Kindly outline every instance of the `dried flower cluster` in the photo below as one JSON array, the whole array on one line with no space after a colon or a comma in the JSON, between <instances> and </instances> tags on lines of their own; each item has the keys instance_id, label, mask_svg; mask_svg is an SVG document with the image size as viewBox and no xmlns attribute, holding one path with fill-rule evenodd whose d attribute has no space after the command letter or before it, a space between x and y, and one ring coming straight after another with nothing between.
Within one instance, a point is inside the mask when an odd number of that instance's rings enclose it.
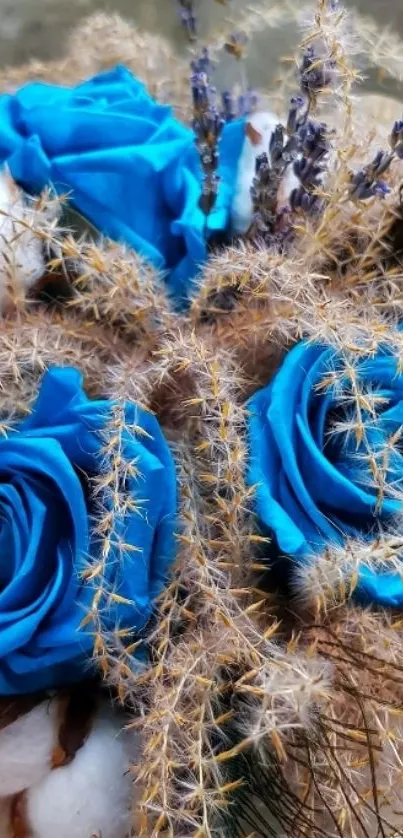
<instances>
[{"instance_id":1,"label":"dried flower cluster","mask_svg":"<svg viewBox=\"0 0 403 838\"><path fill-rule=\"evenodd\" d=\"M95 509L103 559L87 567L95 592L85 623L94 636L94 654L103 676L143 734L143 753L132 773L141 791L141 805L132 816L136 835L203 838L282 835L288 838L390 838L403 833L402 623L400 614L361 607L352 600L361 568L400 570L402 539L399 516L368 540L352 538L298 566L287 562L287 585L279 588L275 564L268 572L274 545L257 528L253 512L254 488L245 485L247 397L270 379L288 348L303 337L336 348L340 361L321 386L338 388L345 405L326 432L356 440L380 503L386 495L402 500L403 486L389 479L394 454L400 453L400 433L390 434L380 445L371 443L383 409L373 388L362 385L356 369L364 359L386 350L395 358L397 373L403 370L403 333L397 328L403 312L401 179L402 122L363 131L366 121L352 95L357 75L352 57L362 49L368 54L370 26L359 26L357 13L349 17L334 3L318 0L298 67L305 100L293 99L285 133L277 132L254 187L257 204L268 177L282 172L289 138L299 133L295 159L300 186L292 196L292 234L285 249L243 240L209 257L186 314L173 313L159 276L134 253L116 244L76 240L58 225L48 196L41 198L29 218L13 218L14 227L30 231L42 245L47 268L40 288L26 299L16 294L12 313L0 325L0 432L7 434L14 419L29 410L44 370L51 365L74 365L83 370L88 394L114 397L117 408L104 442L111 468L93 486L95 498L108 495L109 503ZM112 596L102 576L117 518L125 513L124 476L133 466L122 455L123 400L134 400L156 413L175 452L181 493L177 560L147 636L151 659L146 667L136 663L137 643L123 629L105 630L103 614ZM71 82L119 59L130 65L162 101L172 100L185 120L192 121L187 69L160 39L143 36L123 22L100 15L72 38L70 55L58 63L3 74L3 89L33 75ZM205 64L195 61L193 87L197 137L205 164L209 208L216 189L215 143L221 122L218 106L211 109ZM291 7L282 2L275 19L272 7L248 15L252 31L265 20L279 26ZM396 50L394 59L380 37L378 53L391 72L403 74ZM322 114L332 133L333 154L328 154L328 136L322 126ZM271 230L277 209L264 221ZM229 42L226 32L212 49ZM322 88L332 91L333 109ZM234 111L227 98L222 110ZM382 150L389 133L390 151ZM326 180L321 180L326 157Z\"/></svg>"}]
</instances>

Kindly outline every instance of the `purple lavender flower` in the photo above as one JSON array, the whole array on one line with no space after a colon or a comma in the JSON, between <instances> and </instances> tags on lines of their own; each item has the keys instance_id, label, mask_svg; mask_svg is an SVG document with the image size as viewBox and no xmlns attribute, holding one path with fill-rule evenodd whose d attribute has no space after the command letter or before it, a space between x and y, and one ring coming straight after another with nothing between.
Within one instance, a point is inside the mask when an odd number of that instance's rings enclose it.
<instances>
[{"instance_id":1,"label":"purple lavender flower","mask_svg":"<svg viewBox=\"0 0 403 838\"><path fill-rule=\"evenodd\" d=\"M197 20L194 8L194 4L193 0L177 0L181 22L190 40L195 40L197 37Z\"/></svg>"},{"instance_id":2,"label":"purple lavender flower","mask_svg":"<svg viewBox=\"0 0 403 838\"><path fill-rule=\"evenodd\" d=\"M253 238L262 238L267 241L274 231L277 203L278 180L270 164L268 153L263 153L257 157L256 162L255 177L251 189L251 195L254 207L254 215L250 233Z\"/></svg>"},{"instance_id":3,"label":"purple lavender flower","mask_svg":"<svg viewBox=\"0 0 403 838\"><path fill-rule=\"evenodd\" d=\"M202 194L199 203L201 209L205 216L208 216L213 208L217 197L219 182L219 178L214 171L205 176L202 190Z\"/></svg>"},{"instance_id":4,"label":"purple lavender flower","mask_svg":"<svg viewBox=\"0 0 403 838\"><path fill-rule=\"evenodd\" d=\"M352 176L350 188L350 198L353 200L367 200L376 196L385 197L390 190L385 181L373 182L367 179L364 171L360 171Z\"/></svg>"},{"instance_id":5,"label":"purple lavender flower","mask_svg":"<svg viewBox=\"0 0 403 838\"><path fill-rule=\"evenodd\" d=\"M211 84L210 77L213 67L207 48L204 48L200 57L190 63L192 72L190 77L194 116L196 118L210 108L211 100L215 99L215 89Z\"/></svg>"},{"instance_id":6,"label":"purple lavender flower","mask_svg":"<svg viewBox=\"0 0 403 838\"><path fill-rule=\"evenodd\" d=\"M303 157L296 161L295 162L293 168L296 175L303 186L307 189L314 189L321 185L321 176L323 173L323 167L314 163L312 160Z\"/></svg>"},{"instance_id":7,"label":"purple lavender flower","mask_svg":"<svg viewBox=\"0 0 403 838\"><path fill-rule=\"evenodd\" d=\"M390 192L390 188L385 181L380 178L387 171L395 158L403 159L403 120L399 120L394 123L390 137L391 152L379 150L371 162L355 173L351 174L349 190L351 200L367 200L373 197L378 197L383 198Z\"/></svg>"},{"instance_id":8,"label":"purple lavender flower","mask_svg":"<svg viewBox=\"0 0 403 838\"><path fill-rule=\"evenodd\" d=\"M309 120L298 129L298 142L300 151L306 156L316 161L322 160L329 153L329 133L327 127L324 123L319 123Z\"/></svg>"},{"instance_id":9,"label":"purple lavender flower","mask_svg":"<svg viewBox=\"0 0 403 838\"><path fill-rule=\"evenodd\" d=\"M290 196L290 207L293 212L302 212L306 214L318 214L324 209L324 200L318 193L326 168L329 149L329 133L325 124L309 120L302 124L294 136L298 155L293 164L293 170L300 182L300 186L294 189Z\"/></svg>"},{"instance_id":10,"label":"purple lavender flower","mask_svg":"<svg viewBox=\"0 0 403 838\"><path fill-rule=\"evenodd\" d=\"M320 58L316 53L313 45L308 45L304 51L299 69L300 83L301 90L306 93L310 101L315 101L317 94L330 85L333 79L336 65L333 60Z\"/></svg>"},{"instance_id":11,"label":"purple lavender flower","mask_svg":"<svg viewBox=\"0 0 403 838\"><path fill-rule=\"evenodd\" d=\"M273 132L267 153L259 158L256 165L256 174L251 191L254 208L254 219L249 232L249 236L262 238L267 244L283 244L292 234L291 213L297 211L309 213L318 213L324 208L324 199L317 194L327 163L329 148L329 133L325 124L308 120L310 110L318 93L332 82L335 70L335 61L320 58L312 44L308 45L304 51L299 69L299 77L301 93L291 99L286 127L279 124ZM293 190L290 200L290 206L278 207L278 198L280 184L290 164L294 166L294 171L300 181L300 186Z\"/></svg>"},{"instance_id":12,"label":"purple lavender flower","mask_svg":"<svg viewBox=\"0 0 403 838\"><path fill-rule=\"evenodd\" d=\"M367 200L373 197L377 196L384 198L390 190L388 186L380 177L389 168L394 156L394 152L391 153L379 151L375 156L372 162L351 175L349 191L351 200Z\"/></svg>"},{"instance_id":13,"label":"purple lavender flower","mask_svg":"<svg viewBox=\"0 0 403 838\"><path fill-rule=\"evenodd\" d=\"M256 174L251 189L251 194L254 210L253 220L248 235L253 239L264 242L268 246L282 248L291 234L290 211L288 207L278 208L278 196L280 183L289 164L291 153L285 138L283 126L279 123L272 134L267 153L261 154L256 161Z\"/></svg>"},{"instance_id":14,"label":"purple lavender flower","mask_svg":"<svg viewBox=\"0 0 403 838\"><path fill-rule=\"evenodd\" d=\"M222 108L221 115L225 122L230 122L234 120L237 115L237 111L235 102L234 97L229 90L225 90L222 94Z\"/></svg>"},{"instance_id":15,"label":"purple lavender flower","mask_svg":"<svg viewBox=\"0 0 403 838\"><path fill-rule=\"evenodd\" d=\"M325 124L307 120L309 109L309 103L302 95L291 99L286 131L281 124L277 125L271 136L267 153L259 157L256 164L256 175L252 185L251 194L254 207L254 219L249 232L250 237L263 239L269 245L277 244L281 246L292 236L291 213L297 211L309 213L318 213L323 206L323 199L318 196L317 191L321 183L329 149L328 133ZM290 206L278 207L279 187L290 164L302 184L291 195Z\"/></svg>"},{"instance_id":16,"label":"purple lavender flower","mask_svg":"<svg viewBox=\"0 0 403 838\"><path fill-rule=\"evenodd\" d=\"M284 130L282 125L278 124L273 131L270 139L269 148L270 160L273 167L280 166L283 156L284 146Z\"/></svg>"},{"instance_id":17,"label":"purple lavender flower","mask_svg":"<svg viewBox=\"0 0 403 838\"><path fill-rule=\"evenodd\" d=\"M192 62L191 86L193 103L193 127L204 176L204 180L200 206L207 217L216 201L219 179L216 173L219 160L219 141L225 121L222 115L218 113L216 88L211 84L210 76L213 66L207 49L204 49L200 57Z\"/></svg>"},{"instance_id":18,"label":"purple lavender flower","mask_svg":"<svg viewBox=\"0 0 403 838\"><path fill-rule=\"evenodd\" d=\"M278 125L272 135L267 155L257 161L256 174L251 191L254 208L254 220L249 233L253 235L260 234L268 244L278 240L279 232L287 239L291 234L291 213L297 211L316 214L323 210L325 201L318 193L327 164L329 148L329 133L326 125L308 119L311 107L315 102L317 94L332 83L337 65L332 59L321 58L314 46L310 43L304 51L299 69L300 94L291 99L286 127ZM300 181L300 186L292 191L289 207L278 207L278 197L280 183L290 165L293 165L294 171ZM331 12L337 10L337 2L329 0Z\"/></svg>"},{"instance_id":19,"label":"purple lavender flower","mask_svg":"<svg viewBox=\"0 0 403 838\"><path fill-rule=\"evenodd\" d=\"M292 190L290 197L290 207L293 212L300 211L308 215L318 215L324 210L324 200L318 195L312 192L306 191L308 190L302 185Z\"/></svg>"},{"instance_id":20,"label":"purple lavender flower","mask_svg":"<svg viewBox=\"0 0 403 838\"><path fill-rule=\"evenodd\" d=\"M376 186L375 189L375 194L382 198L386 197L386 195L390 193L391 190L387 183L383 181L379 181Z\"/></svg>"},{"instance_id":21,"label":"purple lavender flower","mask_svg":"<svg viewBox=\"0 0 403 838\"><path fill-rule=\"evenodd\" d=\"M393 154L380 150L375 156L373 161L366 167L367 176L372 178L374 180L382 175L388 169L393 158Z\"/></svg>"},{"instance_id":22,"label":"purple lavender flower","mask_svg":"<svg viewBox=\"0 0 403 838\"><path fill-rule=\"evenodd\" d=\"M320 194L320 188L328 162L330 145L327 125L308 118L318 93L332 83L336 70L336 63L331 59L320 57L313 45L308 45L304 51L299 69L300 88L303 95L297 95L291 99L286 127L278 125L272 135L267 153L259 157L256 164L256 174L251 190L254 209L254 218L248 234L252 239L257 237L270 245L282 243L292 235L291 213L298 212L313 215L320 214L325 209L326 198ZM390 190L382 177L395 157L403 159L403 119L394 123L390 139L391 152L379 151L370 163L351 176L349 191L351 200L366 200L373 197L384 198ZM301 184L289 196L289 206L278 207L279 185L290 164ZM335 12L338 8L338 0L329 0L329 10Z\"/></svg>"}]
</instances>

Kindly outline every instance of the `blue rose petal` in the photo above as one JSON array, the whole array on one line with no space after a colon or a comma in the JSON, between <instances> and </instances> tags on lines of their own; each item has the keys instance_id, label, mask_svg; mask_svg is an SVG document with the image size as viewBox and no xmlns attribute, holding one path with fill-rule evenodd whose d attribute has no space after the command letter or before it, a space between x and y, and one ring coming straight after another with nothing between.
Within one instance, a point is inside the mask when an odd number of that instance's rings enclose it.
<instances>
[{"instance_id":1,"label":"blue rose petal","mask_svg":"<svg viewBox=\"0 0 403 838\"><path fill-rule=\"evenodd\" d=\"M206 219L199 207L203 178L193 132L174 117L170 107L156 103L149 95L145 87L124 67L116 67L72 88L65 88L40 82L31 82L15 93L0 96L0 163L7 163L14 178L31 194L51 185L61 194L69 194L74 207L104 235L127 244L167 274L168 288L178 305L184 304L192 288L192 281L207 256L205 235ZM207 234L227 228L235 185L238 162L244 139L243 121L239 120L225 127L220 143L219 190L216 206L207 223Z\"/></svg>"},{"instance_id":2,"label":"blue rose petal","mask_svg":"<svg viewBox=\"0 0 403 838\"><path fill-rule=\"evenodd\" d=\"M365 458L357 462L357 443L352 435L343 444L334 437L330 440L326 437L327 416L340 405L337 388L330 388L324 392L318 388L325 375L339 364L337 353L328 347L301 342L289 352L272 382L253 396L248 403L249 416L248 423L249 450L248 483L256 487L255 499L257 516L262 530L274 534L280 552L301 561L328 545L342 545L346 537L371 538L377 520L387 524L402 510L401 502L391 497L385 497L379 510L378 499L371 484ZM384 444L385 439L403 425L403 375L397 373L396 360L385 352L381 352L374 358L360 362L356 368L357 376L385 398L385 403L379 407L377 422L367 422L367 436L373 450ZM364 599L394 606L403 606L403 581L399 574L362 568L358 591ZM387 478L390 483L403 483L403 455L395 450L390 459ZM337 387L344 385L340 375Z\"/></svg>"},{"instance_id":3,"label":"blue rose petal","mask_svg":"<svg viewBox=\"0 0 403 838\"><path fill-rule=\"evenodd\" d=\"M102 447L106 427L112 415L113 403L103 400L88 400L82 386L82 377L76 369L55 369L45 375L32 414L19 425L12 437L0 440L0 694L9 695L59 686L83 676L89 668L93 644L92 632L78 629L93 598L93 587L83 580L82 572L91 556L95 561L101 545L92 530L90 492L85 490L85 479L96 476L104 462ZM139 510L128 513L114 537L123 539L128 548L123 554L113 547L106 563L106 584L134 605L113 603L103 615L106 628L124 627L137 632L143 629L152 612L153 602L165 583L169 567L175 555L176 479L172 456L155 417L131 403L125 406L126 430L122 437L124 457L135 461L140 474L139 479L130 478L125 490L138 502ZM136 437L129 428L135 424L144 432Z\"/></svg>"}]
</instances>

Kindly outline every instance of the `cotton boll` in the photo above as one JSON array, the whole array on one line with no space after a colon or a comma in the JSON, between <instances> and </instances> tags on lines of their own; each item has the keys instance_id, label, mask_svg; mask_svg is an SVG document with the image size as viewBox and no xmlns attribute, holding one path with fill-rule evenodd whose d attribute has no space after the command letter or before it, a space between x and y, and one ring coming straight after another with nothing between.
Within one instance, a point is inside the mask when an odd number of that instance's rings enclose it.
<instances>
[{"instance_id":1,"label":"cotton boll","mask_svg":"<svg viewBox=\"0 0 403 838\"><path fill-rule=\"evenodd\" d=\"M234 233L246 233L252 221L253 213L253 204L251 196L251 189L256 170L256 160L263 153L267 153L272 134L279 120L272 112L260 112L251 115L245 125L245 139L238 166L236 189L232 207L232 228Z\"/></svg>"},{"instance_id":2,"label":"cotton boll","mask_svg":"<svg viewBox=\"0 0 403 838\"><path fill-rule=\"evenodd\" d=\"M278 204L279 210L289 204L289 199L292 191L301 186L300 181L295 174L293 166L291 164L286 170L279 186L278 195Z\"/></svg>"},{"instance_id":3,"label":"cotton boll","mask_svg":"<svg viewBox=\"0 0 403 838\"><path fill-rule=\"evenodd\" d=\"M2 169L0 173L0 309L4 312L9 306L13 290L23 292L29 290L43 276L45 269L45 263L40 239L22 225L20 221L28 222L32 211L25 201L23 193L12 179L7 169Z\"/></svg>"},{"instance_id":4,"label":"cotton boll","mask_svg":"<svg viewBox=\"0 0 403 838\"><path fill-rule=\"evenodd\" d=\"M52 751L55 743L57 726L57 701L50 700L38 705L32 710L19 718L0 731L0 797L15 794L42 780L49 771Z\"/></svg>"},{"instance_id":5,"label":"cotton boll","mask_svg":"<svg viewBox=\"0 0 403 838\"><path fill-rule=\"evenodd\" d=\"M138 735L123 730L124 720L106 706L95 721L93 730L84 746L78 751L73 761L67 766L54 770L40 783L27 792L28 821L34 838L89 838L96 835L105 838L125 838L130 828L133 797L133 779L130 772L131 751L138 750Z\"/></svg>"}]
</instances>

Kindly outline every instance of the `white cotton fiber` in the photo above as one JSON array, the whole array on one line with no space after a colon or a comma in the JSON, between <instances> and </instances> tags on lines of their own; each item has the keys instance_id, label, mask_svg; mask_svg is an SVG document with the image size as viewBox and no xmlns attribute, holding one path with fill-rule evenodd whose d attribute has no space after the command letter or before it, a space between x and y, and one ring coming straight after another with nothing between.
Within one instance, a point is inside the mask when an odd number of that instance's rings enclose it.
<instances>
[{"instance_id":1,"label":"white cotton fiber","mask_svg":"<svg viewBox=\"0 0 403 838\"><path fill-rule=\"evenodd\" d=\"M22 192L12 179L7 169L3 168L0 172L0 311L6 310L10 300L10 291L22 292L28 290L44 275L45 263L40 239L18 222L22 220L28 225L33 211L26 202Z\"/></svg>"},{"instance_id":2,"label":"white cotton fiber","mask_svg":"<svg viewBox=\"0 0 403 838\"><path fill-rule=\"evenodd\" d=\"M248 119L245 126L245 137L241 155L239 160L235 193L232 206L232 228L235 233L246 233L252 221L253 215L253 203L251 195L251 189L256 173L256 160L263 153L267 153L271 137L279 121L277 117L271 112L259 112L251 115Z\"/></svg>"},{"instance_id":3,"label":"white cotton fiber","mask_svg":"<svg viewBox=\"0 0 403 838\"><path fill-rule=\"evenodd\" d=\"M39 705L0 731L0 798L17 793L40 781L50 770L51 755L55 742L57 702L49 700Z\"/></svg>"},{"instance_id":4,"label":"white cotton fiber","mask_svg":"<svg viewBox=\"0 0 403 838\"><path fill-rule=\"evenodd\" d=\"M134 795L133 781L130 771L130 754L138 741L137 736L122 730L123 720L108 707L102 710L86 743L70 765L54 770L40 783L30 789L27 796L28 816L33 838L91 838L98 835L104 838L125 838L130 827L131 819L130 809Z\"/></svg>"}]
</instances>

